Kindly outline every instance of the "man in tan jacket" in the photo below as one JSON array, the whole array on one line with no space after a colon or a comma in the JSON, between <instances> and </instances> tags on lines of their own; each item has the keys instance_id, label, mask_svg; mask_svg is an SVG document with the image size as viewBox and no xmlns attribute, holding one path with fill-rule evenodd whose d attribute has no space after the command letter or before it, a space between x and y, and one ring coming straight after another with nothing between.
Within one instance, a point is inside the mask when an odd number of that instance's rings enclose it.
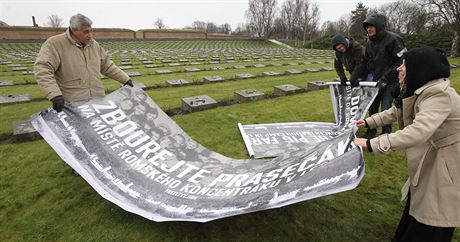
<instances>
[{"instance_id":1,"label":"man in tan jacket","mask_svg":"<svg viewBox=\"0 0 460 242\"><path fill-rule=\"evenodd\" d=\"M355 121L358 127L364 127L375 128L398 121L401 130L391 134L384 134L371 140L355 138L355 144L363 147L376 154L385 154L396 150L405 149L406 153L409 178L402 190L403 198L407 198L406 207L394 237L392 241L451 241L455 227L460 227L460 97L450 85L448 78L450 74L450 67L445 52L437 48L426 47L411 50L403 54L404 63L398 68L400 82L403 86L400 95L392 108L374 115L364 120Z\"/></svg>"},{"instance_id":2,"label":"man in tan jacket","mask_svg":"<svg viewBox=\"0 0 460 242\"><path fill-rule=\"evenodd\" d=\"M86 100L91 98L106 95L101 80L101 73L125 85L134 86L128 75L113 63L102 46L92 38L92 20L81 14L76 14L70 18L70 26L65 33L51 37L43 43L35 63L34 68L35 77L40 89L47 98L52 101L54 109L58 112L62 111L65 102L72 102Z\"/></svg>"}]
</instances>

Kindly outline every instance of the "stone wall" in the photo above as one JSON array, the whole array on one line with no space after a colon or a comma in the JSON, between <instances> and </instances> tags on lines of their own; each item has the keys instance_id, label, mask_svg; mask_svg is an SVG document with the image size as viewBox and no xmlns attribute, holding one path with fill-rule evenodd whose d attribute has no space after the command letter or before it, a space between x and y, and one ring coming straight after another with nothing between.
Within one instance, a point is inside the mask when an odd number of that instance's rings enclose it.
<instances>
[{"instance_id":1,"label":"stone wall","mask_svg":"<svg viewBox=\"0 0 460 242\"><path fill-rule=\"evenodd\" d=\"M127 29L105 28L94 28L93 30L95 39L109 39L113 40L117 39L124 40L134 39L132 40L165 39L194 39L201 40L205 39L216 40L251 39L249 36L245 36L218 34L207 34L204 32L192 30L153 30L147 29L135 31ZM0 41L13 40L45 40L52 36L65 32L66 28L35 27L17 26L2 26L0 29Z\"/></svg>"}]
</instances>

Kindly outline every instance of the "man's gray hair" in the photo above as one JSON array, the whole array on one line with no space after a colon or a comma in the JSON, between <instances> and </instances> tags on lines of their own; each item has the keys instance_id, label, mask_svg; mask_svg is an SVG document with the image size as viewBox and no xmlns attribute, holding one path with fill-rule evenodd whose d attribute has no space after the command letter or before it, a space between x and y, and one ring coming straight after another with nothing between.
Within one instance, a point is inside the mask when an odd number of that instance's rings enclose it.
<instances>
[{"instance_id":1,"label":"man's gray hair","mask_svg":"<svg viewBox=\"0 0 460 242\"><path fill-rule=\"evenodd\" d=\"M89 27L92 25L92 21L87 17L79 13L75 15L73 15L70 19L70 28L76 30L80 30L84 27Z\"/></svg>"}]
</instances>

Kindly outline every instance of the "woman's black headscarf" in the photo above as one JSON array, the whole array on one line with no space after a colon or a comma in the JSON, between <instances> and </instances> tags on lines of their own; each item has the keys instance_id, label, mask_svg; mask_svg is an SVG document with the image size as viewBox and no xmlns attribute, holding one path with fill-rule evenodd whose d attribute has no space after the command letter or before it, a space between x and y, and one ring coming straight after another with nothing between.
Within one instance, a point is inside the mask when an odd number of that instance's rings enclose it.
<instances>
[{"instance_id":1,"label":"woman's black headscarf","mask_svg":"<svg viewBox=\"0 0 460 242\"><path fill-rule=\"evenodd\" d=\"M422 48L416 48L404 53L403 57L406 67L405 87L402 88L401 93L395 102L396 106L400 106L402 103L402 99L414 95L414 91L431 81L440 78L448 78L450 75L450 66L445 51L439 48L431 47L424 47Z\"/></svg>"}]
</instances>

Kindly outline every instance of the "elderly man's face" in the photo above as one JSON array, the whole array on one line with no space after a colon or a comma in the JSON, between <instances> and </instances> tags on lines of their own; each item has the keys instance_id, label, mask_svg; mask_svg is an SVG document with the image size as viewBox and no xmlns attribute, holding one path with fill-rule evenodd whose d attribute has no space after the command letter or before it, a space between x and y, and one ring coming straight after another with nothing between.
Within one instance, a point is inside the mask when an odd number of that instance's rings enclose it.
<instances>
[{"instance_id":1,"label":"elderly man's face","mask_svg":"<svg viewBox=\"0 0 460 242\"><path fill-rule=\"evenodd\" d=\"M86 45L90 43L92 39L93 35L93 31L91 26L85 26L80 30L76 30L72 29L72 32L76 38L81 44Z\"/></svg>"}]
</instances>

